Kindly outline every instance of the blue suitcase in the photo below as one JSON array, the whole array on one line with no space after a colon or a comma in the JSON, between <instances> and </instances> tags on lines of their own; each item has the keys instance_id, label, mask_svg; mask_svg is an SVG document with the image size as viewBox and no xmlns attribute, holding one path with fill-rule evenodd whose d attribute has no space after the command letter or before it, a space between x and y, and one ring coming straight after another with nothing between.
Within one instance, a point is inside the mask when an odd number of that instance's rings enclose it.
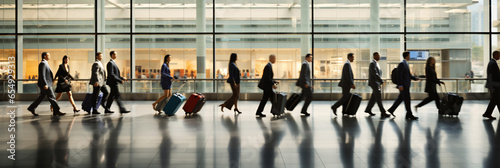
<instances>
[{"instance_id":1,"label":"blue suitcase","mask_svg":"<svg viewBox=\"0 0 500 168\"><path fill-rule=\"evenodd\" d=\"M173 94L172 96L163 109L163 110L166 114L166 115L170 116L174 115L181 106L183 102L184 102L186 98L181 94L179 93L175 93L177 94Z\"/></svg>"},{"instance_id":2,"label":"blue suitcase","mask_svg":"<svg viewBox=\"0 0 500 168\"><path fill-rule=\"evenodd\" d=\"M82 109L87 112L92 112L90 111L94 108L92 108L92 102L89 101L91 101L92 93L87 93L85 97L83 102L82 103ZM100 103L101 104L103 98L103 94L101 91L98 96L97 104L95 106L96 109L99 108Z\"/></svg>"}]
</instances>

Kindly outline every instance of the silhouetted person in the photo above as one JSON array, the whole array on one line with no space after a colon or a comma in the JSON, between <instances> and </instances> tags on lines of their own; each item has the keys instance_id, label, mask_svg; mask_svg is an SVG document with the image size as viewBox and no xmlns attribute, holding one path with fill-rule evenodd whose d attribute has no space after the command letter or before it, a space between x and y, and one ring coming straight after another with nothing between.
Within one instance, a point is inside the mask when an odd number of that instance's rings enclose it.
<instances>
[{"instance_id":1,"label":"silhouetted person","mask_svg":"<svg viewBox=\"0 0 500 168\"><path fill-rule=\"evenodd\" d=\"M240 72L236 64L237 58L237 54L233 52L230 56L229 69L228 73L229 75L227 82L231 87L232 92L232 96L222 104L218 106L221 107L221 111L223 112L224 107L230 110L231 110L233 105L235 106L234 111L234 112L239 113L241 113L238 108L237 103L239 98L240 90Z\"/></svg>"},{"instance_id":2,"label":"silhouetted person","mask_svg":"<svg viewBox=\"0 0 500 168\"><path fill-rule=\"evenodd\" d=\"M71 90L71 84L70 80L74 80L74 79L69 72L70 72L69 62L70 58L65 55L62 60L62 64L58 66L60 67L56 73L55 78L58 78L57 87L55 90L56 94L57 92L56 98L57 102L62 96L62 92L66 92L67 95L70 102L73 107L73 112L75 113L81 111L79 110L78 110L74 102L74 101Z\"/></svg>"},{"instance_id":3,"label":"silhouetted person","mask_svg":"<svg viewBox=\"0 0 500 168\"><path fill-rule=\"evenodd\" d=\"M98 112L98 108L97 103L99 93L102 91L103 95L101 103L102 107L105 109L105 113L112 113L105 105L108 94L108 91L105 85L106 81L106 73L103 65L101 61L102 59L102 54L101 52L97 52L95 56L95 61L92 66L92 71L91 78L89 84L93 86L93 92L91 96L92 110L92 114L100 114L100 112ZM90 110L88 113L90 114Z\"/></svg>"},{"instance_id":4,"label":"silhouetted person","mask_svg":"<svg viewBox=\"0 0 500 168\"><path fill-rule=\"evenodd\" d=\"M419 80L418 78L414 76L410 73L409 64L408 62L410 58L410 52L406 51L402 53L404 60L400 62L397 68L397 89L398 87L400 93L399 95L392 106L388 110L388 112L392 114L395 117L394 112L401 103L403 100L405 104L406 114L405 119L413 120L417 120L419 118L414 116L413 115L411 109L411 103L410 92L411 80Z\"/></svg>"},{"instance_id":5,"label":"silhouetted person","mask_svg":"<svg viewBox=\"0 0 500 168\"><path fill-rule=\"evenodd\" d=\"M60 108L57 103L55 99L54 93L52 89L53 81L53 74L51 70L47 61L51 59L50 53L46 52L43 52L41 56L42 56L42 60L38 68L38 73L40 77L38 78L38 82L37 84L40 90L40 94L38 98L29 106L27 110L31 112L34 116L38 116L38 113L35 112L35 110L45 97L47 96L52 107L54 111L53 110L53 115L56 116L61 116L66 114L61 112L60 113Z\"/></svg>"},{"instance_id":6,"label":"silhouetted person","mask_svg":"<svg viewBox=\"0 0 500 168\"><path fill-rule=\"evenodd\" d=\"M496 61L500 59L500 52L498 51L494 51L493 53L493 57L490 61L487 68L487 79L485 87L489 89L490 95L490 101L487 108L485 112L482 116L492 120L497 119L491 115L496 105L500 112L500 70Z\"/></svg>"},{"instance_id":7,"label":"silhouetted person","mask_svg":"<svg viewBox=\"0 0 500 168\"><path fill-rule=\"evenodd\" d=\"M386 111L384 108L382 103L382 99L381 86L384 82L381 77L382 75L378 61L380 60L380 56L378 52L374 52L376 53L373 53L373 61L370 63L369 68L369 85L372 89L372 92L371 97L365 110L365 112L371 115L372 116L376 115L370 111L372 110L372 109L376 101L381 113L381 118L385 118L391 116L386 113Z\"/></svg>"},{"instance_id":8,"label":"silhouetted person","mask_svg":"<svg viewBox=\"0 0 500 168\"><path fill-rule=\"evenodd\" d=\"M302 88L302 92L300 97L299 100L304 99L305 99L301 113L305 115L305 116L309 116L310 115L307 111L307 109L310 104L312 100L312 83L311 79L312 75L312 67L311 63L313 58L312 54L307 53L305 57L305 61L302 64L299 78L296 84L296 86L298 86Z\"/></svg>"},{"instance_id":9,"label":"silhouetted person","mask_svg":"<svg viewBox=\"0 0 500 168\"><path fill-rule=\"evenodd\" d=\"M164 94L160 97L152 104L153 108L154 109L155 109L157 104L161 101L166 98L170 98L172 95L171 89L172 83L172 82L174 79L170 74L170 72L171 74L169 65L171 58L171 56L172 55L168 54L164 56L164 61L161 68L161 79L160 83L163 90ZM161 110L157 112L161 113Z\"/></svg>"},{"instance_id":10,"label":"silhouetted person","mask_svg":"<svg viewBox=\"0 0 500 168\"><path fill-rule=\"evenodd\" d=\"M120 113L128 113L131 111L127 111L121 101L121 98L118 86L119 83L123 84L127 79L123 77L120 76L120 72L115 60L117 57L117 52L113 51L110 52L111 60L108 62L107 67L107 79L106 84L110 86L111 91L108 98L107 102L106 109L110 109L110 108L115 98L120 110ZM111 111L107 112L110 113L114 113Z\"/></svg>"},{"instance_id":11,"label":"silhouetted person","mask_svg":"<svg viewBox=\"0 0 500 168\"><path fill-rule=\"evenodd\" d=\"M349 101L350 97L350 89L356 89L354 82L354 79L352 71L351 64L354 60L354 53L349 53L347 57L348 61L345 62L343 67L341 79L338 86L342 88L342 96L331 108L334 114L337 115L337 108L342 105L346 104Z\"/></svg>"},{"instance_id":12,"label":"silhouetted person","mask_svg":"<svg viewBox=\"0 0 500 168\"><path fill-rule=\"evenodd\" d=\"M256 115L260 117L264 117L267 116L262 113L267 102L269 98L273 104L274 102L275 94L273 90L277 88L275 84L276 83L277 83L273 78L274 74L272 68L272 63L273 65L276 61L276 56L272 53L269 57L269 63L265 66L261 80L259 82L258 87L263 90L263 96L261 100L257 110Z\"/></svg>"},{"instance_id":13,"label":"silhouetted person","mask_svg":"<svg viewBox=\"0 0 500 168\"><path fill-rule=\"evenodd\" d=\"M417 111L417 109L421 107L434 100L436 104L436 108L438 109L438 114L442 114L440 106L440 98L436 89L436 84L440 85L445 83L441 81L437 78L437 75L435 69L435 61L434 57L430 57L427 59L426 66L426 82L425 93L426 91L428 93L428 97L423 100L422 101L422 102L415 106L415 110Z\"/></svg>"}]
</instances>

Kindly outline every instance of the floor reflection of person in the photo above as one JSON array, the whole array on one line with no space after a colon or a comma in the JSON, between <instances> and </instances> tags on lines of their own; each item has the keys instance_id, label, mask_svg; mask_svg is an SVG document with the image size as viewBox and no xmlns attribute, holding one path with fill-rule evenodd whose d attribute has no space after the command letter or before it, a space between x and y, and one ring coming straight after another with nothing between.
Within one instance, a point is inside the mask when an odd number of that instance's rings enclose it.
<instances>
[{"instance_id":1,"label":"floor reflection of person","mask_svg":"<svg viewBox=\"0 0 500 168\"><path fill-rule=\"evenodd\" d=\"M104 156L104 149L103 136L107 131L107 129L103 126L105 126L105 122L99 118L95 118L91 116L87 116L82 119L82 124L84 128L92 132L92 135L91 140L89 145L90 159L90 167L97 167L101 164L101 160Z\"/></svg>"},{"instance_id":2,"label":"floor reflection of person","mask_svg":"<svg viewBox=\"0 0 500 168\"><path fill-rule=\"evenodd\" d=\"M159 150L160 158L160 163L162 168L166 168L170 167L171 152L173 143L169 133L167 120L163 118L158 118L159 124L159 129L161 133L162 136L162 140L159 147L160 151Z\"/></svg>"},{"instance_id":3,"label":"floor reflection of person","mask_svg":"<svg viewBox=\"0 0 500 168\"><path fill-rule=\"evenodd\" d=\"M346 167L354 167L354 158L355 138L359 132L359 124L356 118L343 118L342 122L342 126L340 126L340 125L336 119L332 119L331 122L336 131L337 134L340 139L339 140L339 145L341 156L340 155L342 164Z\"/></svg>"},{"instance_id":4,"label":"floor reflection of person","mask_svg":"<svg viewBox=\"0 0 500 168\"><path fill-rule=\"evenodd\" d=\"M397 168L398 167L411 167L412 163L411 139L412 126L413 122L411 121L405 123L404 134L403 133L396 123L392 120L391 119L391 124L396 133L396 134L398 138L398 146L395 153L394 159Z\"/></svg>"},{"instance_id":5,"label":"floor reflection of person","mask_svg":"<svg viewBox=\"0 0 500 168\"><path fill-rule=\"evenodd\" d=\"M68 146L69 139L69 135L73 126L75 119L74 117L71 122L69 122L67 127L64 133L61 129L59 120L55 122L53 121L50 125L54 126L57 134L57 139L55 143L54 144L55 167L69 167L68 161L70 152Z\"/></svg>"},{"instance_id":6,"label":"floor reflection of person","mask_svg":"<svg viewBox=\"0 0 500 168\"><path fill-rule=\"evenodd\" d=\"M271 129L270 133L269 131L265 124L263 123L262 118L257 118L257 121L260 127L263 132L265 142L264 143L261 149L260 158L261 156L260 162L260 166L261 168L265 168L276 167L275 162L277 150L281 141L285 134L285 133L284 129L279 126L283 123L280 123L284 120L279 120L271 121Z\"/></svg>"},{"instance_id":7,"label":"floor reflection of person","mask_svg":"<svg viewBox=\"0 0 500 168\"><path fill-rule=\"evenodd\" d=\"M234 122L232 121L230 117L221 117L221 120L222 124L230 134L230 138L228 146L229 162L229 167L232 168L240 167L241 146L240 131L238 125L238 115L234 115Z\"/></svg>"},{"instance_id":8,"label":"floor reflection of person","mask_svg":"<svg viewBox=\"0 0 500 168\"><path fill-rule=\"evenodd\" d=\"M120 152L122 149L119 145L119 138L123 123L122 121L124 117L120 117L117 122L116 126L114 126L111 120L111 118L107 118L108 129L111 131L109 135L109 137L107 141L105 151L106 165L108 168L113 167L118 167L117 164L118 159L120 154Z\"/></svg>"},{"instance_id":9,"label":"floor reflection of person","mask_svg":"<svg viewBox=\"0 0 500 168\"><path fill-rule=\"evenodd\" d=\"M53 147L53 145L47 137L45 132L43 128L40 124L38 120L36 120L31 122L31 126L32 124L35 129L37 134L37 141L38 143L36 155L36 166L37 168L41 168L52 167L52 164L54 160Z\"/></svg>"},{"instance_id":10,"label":"floor reflection of person","mask_svg":"<svg viewBox=\"0 0 500 168\"><path fill-rule=\"evenodd\" d=\"M369 125L371 134L374 139L373 143L369 148L368 161L368 165L370 165L370 167L376 168L380 168L385 167L384 156L384 147L382 143L383 127L385 122L379 122L377 127L375 129L375 125L373 122L373 118L369 117L366 118L368 125Z\"/></svg>"},{"instance_id":11,"label":"floor reflection of person","mask_svg":"<svg viewBox=\"0 0 500 168\"><path fill-rule=\"evenodd\" d=\"M498 167L500 164L500 149L499 151L500 145L500 122L497 122L497 126L496 133L492 125L492 121L490 120L484 120L483 122L486 132L489 143L489 150L488 154L486 158L484 158L483 165L483 167L489 167L487 168L494 167Z\"/></svg>"}]
</instances>

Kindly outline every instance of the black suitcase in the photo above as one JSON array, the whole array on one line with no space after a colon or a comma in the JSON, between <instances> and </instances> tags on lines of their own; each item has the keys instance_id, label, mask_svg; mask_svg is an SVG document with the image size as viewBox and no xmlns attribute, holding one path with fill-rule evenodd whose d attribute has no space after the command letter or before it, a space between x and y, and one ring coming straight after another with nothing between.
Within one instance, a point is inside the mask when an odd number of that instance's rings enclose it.
<instances>
[{"instance_id":1,"label":"black suitcase","mask_svg":"<svg viewBox=\"0 0 500 168\"><path fill-rule=\"evenodd\" d=\"M461 107L463 103L464 98L456 94L450 93L445 93L443 97L441 102L440 113L446 115L454 116L458 116L459 112L461 111Z\"/></svg>"},{"instance_id":2,"label":"black suitcase","mask_svg":"<svg viewBox=\"0 0 500 168\"><path fill-rule=\"evenodd\" d=\"M293 111L293 110L298 104L301 100L300 97L301 95L297 93L293 93L289 99L287 100L286 105L286 109L289 111Z\"/></svg>"},{"instance_id":3,"label":"black suitcase","mask_svg":"<svg viewBox=\"0 0 500 168\"><path fill-rule=\"evenodd\" d=\"M275 92L275 97L274 101L272 105L271 113L275 116L279 116L283 114L285 109L286 104L287 94L283 92L277 92L276 94Z\"/></svg>"},{"instance_id":4,"label":"black suitcase","mask_svg":"<svg viewBox=\"0 0 500 168\"><path fill-rule=\"evenodd\" d=\"M349 101L343 105L343 109L342 113L345 115L356 115L358 109L362 100L362 98L361 96L357 94L352 94L351 92L350 96Z\"/></svg>"}]
</instances>

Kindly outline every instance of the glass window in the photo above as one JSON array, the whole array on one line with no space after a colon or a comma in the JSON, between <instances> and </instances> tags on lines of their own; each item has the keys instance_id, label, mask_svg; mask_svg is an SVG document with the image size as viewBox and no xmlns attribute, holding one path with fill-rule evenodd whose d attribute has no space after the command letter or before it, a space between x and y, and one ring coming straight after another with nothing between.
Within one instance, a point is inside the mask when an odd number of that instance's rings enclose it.
<instances>
[{"instance_id":1,"label":"glass window","mask_svg":"<svg viewBox=\"0 0 500 168\"><path fill-rule=\"evenodd\" d=\"M0 33L15 33L15 0L4 0L0 2Z\"/></svg>"},{"instance_id":2,"label":"glass window","mask_svg":"<svg viewBox=\"0 0 500 168\"><path fill-rule=\"evenodd\" d=\"M94 32L94 0L51 1L24 0L22 10L24 33L89 33Z\"/></svg>"},{"instance_id":3,"label":"glass window","mask_svg":"<svg viewBox=\"0 0 500 168\"><path fill-rule=\"evenodd\" d=\"M130 5L130 0L108 1L103 0L97 2L101 3L98 6L101 10L103 5L104 7L104 18L99 18L102 19L104 23L101 22L97 24L101 27L98 27L98 31L101 32L111 33L114 32L130 32L131 28L130 19L130 10L131 12ZM99 14L98 17L100 16L103 17Z\"/></svg>"}]
</instances>

